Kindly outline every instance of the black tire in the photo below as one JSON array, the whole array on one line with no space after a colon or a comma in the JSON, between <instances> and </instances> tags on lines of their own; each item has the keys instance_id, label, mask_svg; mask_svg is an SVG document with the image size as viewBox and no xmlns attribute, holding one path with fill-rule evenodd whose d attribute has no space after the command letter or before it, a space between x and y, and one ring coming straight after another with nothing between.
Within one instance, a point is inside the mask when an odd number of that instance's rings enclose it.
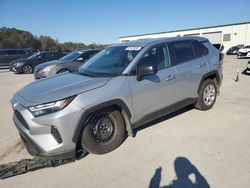
<instances>
[{"instance_id":1,"label":"black tire","mask_svg":"<svg viewBox=\"0 0 250 188\"><path fill-rule=\"evenodd\" d=\"M204 81L203 82L199 91L199 95L197 103L195 105L196 108L203 111L211 109L216 101L217 95L217 87L215 83L212 79L207 79Z\"/></svg>"},{"instance_id":2,"label":"black tire","mask_svg":"<svg viewBox=\"0 0 250 188\"><path fill-rule=\"evenodd\" d=\"M22 72L26 74L29 74L33 73L33 67L31 65L27 64L22 67Z\"/></svg>"},{"instance_id":3,"label":"black tire","mask_svg":"<svg viewBox=\"0 0 250 188\"><path fill-rule=\"evenodd\" d=\"M82 147L88 151L89 153L100 154L104 154L112 151L118 147L123 142L125 130L125 125L124 120L121 114L118 110L114 109L104 109L93 114L89 119L82 133L82 137L81 141Z\"/></svg>"}]
</instances>

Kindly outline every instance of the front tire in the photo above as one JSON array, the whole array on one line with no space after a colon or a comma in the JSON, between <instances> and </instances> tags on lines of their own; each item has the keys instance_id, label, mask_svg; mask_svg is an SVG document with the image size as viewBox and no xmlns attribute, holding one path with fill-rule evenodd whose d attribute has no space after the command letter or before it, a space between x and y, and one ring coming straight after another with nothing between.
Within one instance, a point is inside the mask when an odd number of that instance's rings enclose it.
<instances>
[{"instance_id":1,"label":"front tire","mask_svg":"<svg viewBox=\"0 0 250 188\"><path fill-rule=\"evenodd\" d=\"M24 65L22 68L23 73L28 74L34 73L33 72L33 67L32 66L27 64L28 65Z\"/></svg>"},{"instance_id":2,"label":"front tire","mask_svg":"<svg viewBox=\"0 0 250 188\"><path fill-rule=\"evenodd\" d=\"M200 89L199 91L199 95L197 103L195 105L196 108L203 111L211 109L216 101L217 95L217 87L215 83L212 79L206 79L202 84Z\"/></svg>"},{"instance_id":3,"label":"front tire","mask_svg":"<svg viewBox=\"0 0 250 188\"><path fill-rule=\"evenodd\" d=\"M118 147L123 141L125 129L125 124L122 116L120 112L116 109L105 109L107 110L102 110L93 114L89 119L83 131L82 136L82 141L81 139L82 147L85 149L90 153L99 154L104 154L112 151Z\"/></svg>"}]
</instances>

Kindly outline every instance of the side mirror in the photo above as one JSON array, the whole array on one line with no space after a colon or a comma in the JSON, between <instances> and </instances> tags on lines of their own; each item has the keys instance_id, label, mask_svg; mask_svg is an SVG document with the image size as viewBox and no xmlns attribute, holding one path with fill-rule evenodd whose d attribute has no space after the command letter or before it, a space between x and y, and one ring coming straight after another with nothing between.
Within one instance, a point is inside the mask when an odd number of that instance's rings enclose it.
<instances>
[{"instance_id":1,"label":"side mirror","mask_svg":"<svg viewBox=\"0 0 250 188\"><path fill-rule=\"evenodd\" d=\"M152 75L157 73L158 71L156 66L140 66L139 68L138 66L137 76L137 80L140 81L144 79L144 76L148 75Z\"/></svg>"},{"instance_id":2,"label":"side mirror","mask_svg":"<svg viewBox=\"0 0 250 188\"><path fill-rule=\"evenodd\" d=\"M77 61L82 61L83 59L84 58L80 57L75 60Z\"/></svg>"}]
</instances>

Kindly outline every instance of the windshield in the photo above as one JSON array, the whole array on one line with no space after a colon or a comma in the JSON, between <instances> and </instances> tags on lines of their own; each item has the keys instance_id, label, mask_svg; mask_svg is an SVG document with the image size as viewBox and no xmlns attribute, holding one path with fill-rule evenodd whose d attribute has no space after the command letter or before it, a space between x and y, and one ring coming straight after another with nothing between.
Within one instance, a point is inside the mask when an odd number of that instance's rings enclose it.
<instances>
[{"instance_id":1,"label":"windshield","mask_svg":"<svg viewBox=\"0 0 250 188\"><path fill-rule=\"evenodd\" d=\"M34 53L34 54L28 57L27 59L33 59L37 57L40 53Z\"/></svg>"},{"instance_id":2,"label":"windshield","mask_svg":"<svg viewBox=\"0 0 250 188\"><path fill-rule=\"evenodd\" d=\"M82 54L82 52L78 51L74 51L70 53L65 56L64 56L59 60L64 61L69 61L73 60L78 57L78 56Z\"/></svg>"},{"instance_id":3,"label":"windshield","mask_svg":"<svg viewBox=\"0 0 250 188\"><path fill-rule=\"evenodd\" d=\"M83 65L80 68L78 73L83 74L91 76L115 76L121 74L129 64L135 57L138 54L142 47L135 47L120 46L116 47L109 47L103 50L96 55L90 59Z\"/></svg>"}]
</instances>

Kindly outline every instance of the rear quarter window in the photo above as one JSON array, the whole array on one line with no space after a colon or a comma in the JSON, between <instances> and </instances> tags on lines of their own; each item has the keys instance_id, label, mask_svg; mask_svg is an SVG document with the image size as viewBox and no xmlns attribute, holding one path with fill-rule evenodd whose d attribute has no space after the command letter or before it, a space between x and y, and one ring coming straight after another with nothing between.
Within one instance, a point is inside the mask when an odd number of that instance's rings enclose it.
<instances>
[{"instance_id":1,"label":"rear quarter window","mask_svg":"<svg viewBox=\"0 0 250 188\"><path fill-rule=\"evenodd\" d=\"M180 64L186 62L195 58L195 56L193 48L191 41L176 41L178 42L173 42L172 45L173 49L175 53L176 61L177 64Z\"/></svg>"},{"instance_id":2,"label":"rear quarter window","mask_svg":"<svg viewBox=\"0 0 250 188\"><path fill-rule=\"evenodd\" d=\"M193 41L192 42L194 49L195 53L195 57L198 58L204 56L208 54L208 50L204 45L199 42L195 40Z\"/></svg>"}]
</instances>

